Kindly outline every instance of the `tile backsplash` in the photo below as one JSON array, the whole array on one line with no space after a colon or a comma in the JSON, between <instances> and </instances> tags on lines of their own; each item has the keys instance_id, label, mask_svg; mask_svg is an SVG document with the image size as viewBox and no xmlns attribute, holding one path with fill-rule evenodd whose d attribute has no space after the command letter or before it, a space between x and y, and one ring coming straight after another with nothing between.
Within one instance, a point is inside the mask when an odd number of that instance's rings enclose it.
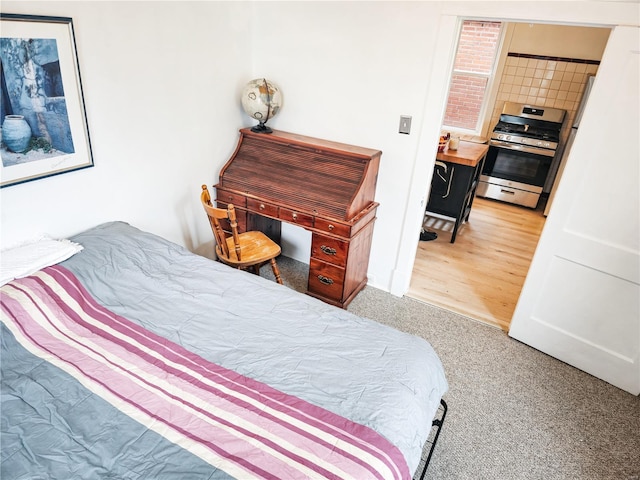
<instances>
[{"instance_id":1,"label":"tile backsplash","mask_svg":"<svg viewBox=\"0 0 640 480\"><path fill-rule=\"evenodd\" d=\"M491 129L497 123L499 116L506 101L563 109L567 111L565 126L562 133L567 133L573 121L589 75L595 75L599 65L598 61L576 59L557 57L550 57L509 53L506 62L500 82L497 98L492 115Z\"/></svg>"}]
</instances>

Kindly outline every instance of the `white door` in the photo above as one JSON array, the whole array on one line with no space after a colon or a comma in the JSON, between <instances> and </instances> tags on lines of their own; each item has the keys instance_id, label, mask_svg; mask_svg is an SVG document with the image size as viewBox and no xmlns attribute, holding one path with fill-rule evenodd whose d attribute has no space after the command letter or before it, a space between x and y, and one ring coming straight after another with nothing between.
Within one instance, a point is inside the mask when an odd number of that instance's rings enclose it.
<instances>
[{"instance_id":1,"label":"white door","mask_svg":"<svg viewBox=\"0 0 640 480\"><path fill-rule=\"evenodd\" d=\"M612 32L581 123L572 148L549 216L542 234L513 318L509 335L533 347L636 395L640 393L640 125L639 117L640 105L640 30L636 27L617 27Z\"/></svg>"}]
</instances>

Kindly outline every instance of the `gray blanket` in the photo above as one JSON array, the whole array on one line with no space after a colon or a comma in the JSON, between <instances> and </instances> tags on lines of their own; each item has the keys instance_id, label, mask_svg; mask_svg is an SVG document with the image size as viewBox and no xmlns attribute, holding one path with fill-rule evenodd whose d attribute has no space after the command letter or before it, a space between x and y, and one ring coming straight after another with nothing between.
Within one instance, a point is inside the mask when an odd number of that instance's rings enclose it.
<instances>
[{"instance_id":1,"label":"gray blanket","mask_svg":"<svg viewBox=\"0 0 640 480\"><path fill-rule=\"evenodd\" d=\"M100 304L207 359L378 431L401 450L411 471L415 470L435 412L447 385L440 360L426 341L328 305L280 285L193 254L172 243L118 221L96 227L71 239L83 245L84 250L61 264L74 273ZM131 419L53 366L29 353L2 327L2 478L154 478L229 478L226 474Z\"/></svg>"}]
</instances>

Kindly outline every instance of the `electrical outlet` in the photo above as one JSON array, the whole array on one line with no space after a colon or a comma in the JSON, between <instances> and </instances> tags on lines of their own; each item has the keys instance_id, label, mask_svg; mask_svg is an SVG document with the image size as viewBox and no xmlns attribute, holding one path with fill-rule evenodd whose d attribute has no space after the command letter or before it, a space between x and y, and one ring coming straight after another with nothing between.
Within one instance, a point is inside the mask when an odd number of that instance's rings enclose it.
<instances>
[{"instance_id":1,"label":"electrical outlet","mask_svg":"<svg viewBox=\"0 0 640 480\"><path fill-rule=\"evenodd\" d=\"M400 119L399 132L399 133L404 134L410 134L411 122L412 117L411 116L407 116L401 115Z\"/></svg>"}]
</instances>

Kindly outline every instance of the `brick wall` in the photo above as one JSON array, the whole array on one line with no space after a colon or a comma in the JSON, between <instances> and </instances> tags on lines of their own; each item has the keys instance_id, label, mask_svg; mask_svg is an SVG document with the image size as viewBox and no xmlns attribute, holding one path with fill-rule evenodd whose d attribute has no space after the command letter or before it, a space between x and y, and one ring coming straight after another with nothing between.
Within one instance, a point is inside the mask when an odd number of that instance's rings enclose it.
<instances>
[{"instance_id":1,"label":"brick wall","mask_svg":"<svg viewBox=\"0 0 640 480\"><path fill-rule=\"evenodd\" d=\"M454 64L454 73L450 88L448 102L444 120L444 124L451 127L457 127L474 130L480 113L489 75L492 70L500 33L501 22L464 21ZM487 76L471 75L465 72L479 73Z\"/></svg>"}]
</instances>

